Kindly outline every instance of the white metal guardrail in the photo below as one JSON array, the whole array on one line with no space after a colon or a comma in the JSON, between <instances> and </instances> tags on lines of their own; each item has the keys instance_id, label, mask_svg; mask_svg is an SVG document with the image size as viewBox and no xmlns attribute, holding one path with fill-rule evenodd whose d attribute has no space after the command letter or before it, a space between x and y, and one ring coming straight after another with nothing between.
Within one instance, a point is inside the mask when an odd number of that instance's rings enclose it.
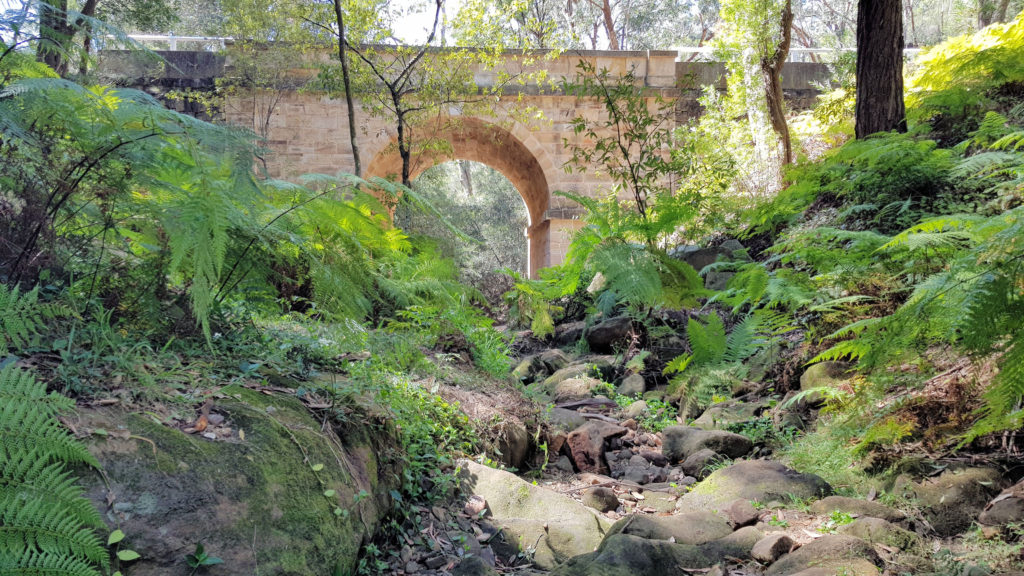
<instances>
[{"instance_id":1,"label":"white metal guardrail","mask_svg":"<svg viewBox=\"0 0 1024 576\"><path fill-rule=\"evenodd\" d=\"M158 50L181 51L193 50L210 51L222 50L235 41L230 37L182 36L175 35L129 34L128 38L152 49ZM833 60L838 53L854 53L854 49L802 48L790 48L788 62L828 62ZM679 61L714 61L714 50L707 45L697 47L682 47L677 49ZM904 54L907 59L914 59L922 50L918 48L904 49ZM108 36L107 39L114 41L114 37Z\"/></svg>"}]
</instances>

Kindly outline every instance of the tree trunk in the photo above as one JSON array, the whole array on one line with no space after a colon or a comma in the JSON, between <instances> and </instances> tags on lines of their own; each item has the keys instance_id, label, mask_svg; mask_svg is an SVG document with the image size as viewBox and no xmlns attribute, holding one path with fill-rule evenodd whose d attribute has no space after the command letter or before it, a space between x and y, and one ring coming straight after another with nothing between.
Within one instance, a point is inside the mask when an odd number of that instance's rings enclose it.
<instances>
[{"instance_id":1,"label":"tree trunk","mask_svg":"<svg viewBox=\"0 0 1024 576\"><path fill-rule=\"evenodd\" d=\"M1007 14L1010 0L1000 0L994 19L995 22L1007 22Z\"/></svg>"},{"instance_id":2,"label":"tree trunk","mask_svg":"<svg viewBox=\"0 0 1024 576\"><path fill-rule=\"evenodd\" d=\"M39 17L40 37L37 50L37 60L46 64L62 77L66 76L68 71L68 64L65 55L72 31L67 19L67 0L50 0L39 5L40 13Z\"/></svg>"},{"instance_id":3,"label":"tree trunk","mask_svg":"<svg viewBox=\"0 0 1024 576\"><path fill-rule=\"evenodd\" d=\"M347 56L345 48L347 42L341 0L334 0L335 15L338 27L338 54L342 69L343 84L346 100L350 142L354 164L354 172L357 177L362 177L359 147L358 146L354 101L351 88L350 75Z\"/></svg>"},{"instance_id":4,"label":"tree trunk","mask_svg":"<svg viewBox=\"0 0 1024 576\"><path fill-rule=\"evenodd\" d=\"M874 133L895 130L906 131L906 122L903 95L903 51L904 45L901 1L897 0L859 0L856 37L857 43L855 124L856 138L862 138Z\"/></svg>"},{"instance_id":5,"label":"tree trunk","mask_svg":"<svg viewBox=\"0 0 1024 576\"><path fill-rule=\"evenodd\" d=\"M979 30L993 23L997 8L996 0L978 0L977 5L978 14L977 19L977 24Z\"/></svg>"},{"instance_id":6,"label":"tree trunk","mask_svg":"<svg viewBox=\"0 0 1024 576\"><path fill-rule=\"evenodd\" d=\"M601 8L604 19L604 24L609 42L609 50L618 50L620 49L617 35L614 26L614 22L610 5L610 0L603 0Z\"/></svg>"},{"instance_id":7,"label":"tree trunk","mask_svg":"<svg viewBox=\"0 0 1024 576\"><path fill-rule=\"evenodd\" d=\"M782 12L780 22L782 34L781 39L774 53L760 60L760 67L765 89L768 113L773 129L779 137L783 147L783 165L790 164L792 160L792 147L790 134L785 116L784 101L781 78L781 73L790 48L793 17L790 0L787 0Z\"/></svg>"},{"instance_id":8,"label":"tree trunk","mask_svg":"<svg viewBox=\"0 0 1024 576\"><path fill-rule=\"evenodd\" d=\"M471 171L471 165L469 161L465 160L459 160L458 164L460 169L462 183L468 197L474 197L474 189Z\"/></svg>"}]
</instances>

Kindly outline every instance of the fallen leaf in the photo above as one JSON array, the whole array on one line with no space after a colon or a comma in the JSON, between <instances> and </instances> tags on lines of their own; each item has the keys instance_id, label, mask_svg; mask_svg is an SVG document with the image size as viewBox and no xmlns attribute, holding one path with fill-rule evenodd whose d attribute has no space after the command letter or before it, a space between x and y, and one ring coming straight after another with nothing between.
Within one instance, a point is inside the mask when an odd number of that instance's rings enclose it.
<instances>
[{"instance_id":1,"label":"fallen leaf","mask_svg":"<svg viewBox=\"0 0 1024 576\"><path fill-rule=\"evenodd\" d=\"M238 433L240 441L245 441L245 434L244 430L240 429L239 429Z\"/></svg>"}]
</instances>

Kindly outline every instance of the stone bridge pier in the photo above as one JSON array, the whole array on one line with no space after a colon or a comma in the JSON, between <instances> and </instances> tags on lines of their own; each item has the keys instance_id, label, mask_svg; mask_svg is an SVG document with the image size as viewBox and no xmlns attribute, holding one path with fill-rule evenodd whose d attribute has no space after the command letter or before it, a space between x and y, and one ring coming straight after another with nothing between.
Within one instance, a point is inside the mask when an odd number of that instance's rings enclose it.
<instances>
[{"instance_id":1,"label":"stone bridge pier","mask_svg":"<svg viewBox=\"0 0 1024 576\"><path fill-rule=\"evenodd\" d=\"M486 164L505 175L520 193L530 217L527 231L529 274L564 260L572 233L581 226L579 207L573 201L551 194L559 190L594 198L611 190L611 181L597 170L569 174L563 168L572 156L567 141L584 146L588 143L572 131L571 121L578 116L595 122L605 115L603 104L562 94L557 88L561 79L574 79L581 60L619 76L631 70L653 100L658 96L675 102L676 123L700 114L697 98L701 84L723 86L724 66L711 62L678 62L676 51L568 51L530 65L545 70L546 82L522 85L500 96L488 114L464 115L456 111L425 126L415 126L413 139L438 139L449 143L444 152L433 151L414 154L412 161L412 179L436 164L451 160L469 160ZM308 173L354 172L346 101L302 88L313 75L308 67L294 70L288 85L272 89L241 89L227 97L220 108L221 120L248 128L263 136L271 153L266 159L271 175L289 180ZM161 52L172 66L164 66L157 74L140 68L129 53L103 52L100 70L118 82L157 93L173 89L214 90L217 79L232 76L231 61L221 52ZM396 178L401 172L393 121L369 114L360 105L355 113L363 177ZM814 82L828 82L828 69L822 64L788 63L784 70L784 87L792 107L806 107L816 94ZM522 52L508 51L504 67L509 72L531 71L522 64ZM473 76L478 86L491 86L497 74L480 68ZM526 107L533 112L525 122L517 112Z\"/></svg>"}]
</instances>

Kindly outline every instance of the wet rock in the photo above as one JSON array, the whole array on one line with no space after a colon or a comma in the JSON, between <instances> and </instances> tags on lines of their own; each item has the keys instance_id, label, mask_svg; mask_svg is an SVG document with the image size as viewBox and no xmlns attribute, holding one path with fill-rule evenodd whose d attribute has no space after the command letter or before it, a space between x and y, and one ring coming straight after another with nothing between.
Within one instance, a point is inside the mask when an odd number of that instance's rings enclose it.
<instances>
[{"instance_id":1,"label":"wet rock","mask_svg":"<svg viewBox=\"0 0 1024 576\"><path fill-rule=\"evenodd\" d=\"M709 449L728 458L738 458L750 452L753 447L752 443L747 437L734 433L718 430L704 430L700 428L681 426L669 426L663 432L663 439L662 452L671 462L677 462L703 449Z\"/></svg>"},{"instance_id":2,"label":"wet rock","mask_svg":"<svg viewBox=\"0 0 1024 576\"><path fill-rule=\"evenodd\" d=\"M605 487L593 487L584 491L582 497L583 504L601 512L608 512L616 510L620 504L615 492L611 488Z\"/></svg>"},{"instance_id":3,"label":"wet rock","mask_svg":"<svg viewBox=\"0 0 1024 576\"><path fill-rule=\"evenodd\" d=\"M904 514L880 503L861 499L838 496L829 496L811 504L810 511L815 514L824 516L830 514L834 511L838 511L853 515L879 518L892 522L899 522L905 518Z\"/></svg>"},{"instance_id":4,"label":"wet rock","mask_svg":"<svg viewBox=\"0 0 1024 576\"><path fill-rule=\"evenodd\" d=\"M627 429L607 422L599 421L591 421L570 433L567 439L567 444L576 468L582 472L590 472L600 474L606 474L610 471L603 457L606 440L625 434Z\"/></svg>"},{"instance_id":5,"label":"wet rock","mask_svg":"<svg viewBox=\"0 0 1024 576\"><path fill-rule=\"evenodd\" d=\"M782 533L775 533L767 536L755 543L751 551L753 559L766 564L770 564L791 551L796 544L794 540L787 535Z\"/></svg>"},{"instance_id":6,"label":"wet rock","mask_svg":"<svg viewBox=\"0 0 1024 576\"><path fill-rule=\"evenodd\" d=\"M494 528L501 528L501 533L490 543L501 555L505 556L535 545L534 562L543 569L550 569L569 558L590 552L600 543L609 525L608 521L592 510L566 496L530 484L510 473L490 468L465 460L460 462L462 486L467 493L485 498L489 506L492 516L486 520Z\"/></svg>"},{"instance_id":7,"label":"wet rock","mask_svg":"<svg viewBox=\"0 0 1024 576\"><path fill-rule=\"evenodd\" d=\"M705 448L693 453L680 464L680 468L686 475L695 477L699 480L704 478L711 470L713 466L724 460L724 458L713 451Z\"/></svg>"},{"instance_id":8,"label":"wet rock","mask_svg":"<svg viewBox=\"0 0 1024 576\"><path fill-rule=\"evenodd\" d=\"M617 392L622 395L632 398L638 395L643 395L646 391L646 383L644 377L639 374L630 374L624 378L617 388Z\"/></svg>"},{"instance_id":9,"label":"wet rock","mask_svg":"<svg viewBox=\"0 0 1024 576\"><path fill-rule=\"evenodd\" d=\"M922 512L937 534L944 537L952 536L967 530L993 497L1006 485L998 471L990 468L970 468L962 470L954 471L947 470L937 477L928 479L911 487L917 498Z\"/></svg>"},{"instance_id":10,"label":"wet rock","mask_svg":"<svg viewBox=\"0 0 1024 576\"><path fill-rule=\"evenodd\" d=\"M849 524L839 527L836 531L841 534L852 536L873 544L882 544L889 547L904 550L912 548L920 542L916 534L880 518L870 517L862 517Z\"/></svg>"},{"instance_id":11,"label":"wet rock","mask_svg":"<svg viewBox=\"0 0 1024 576\"><path fill-rule=\"evenodd\" d=\"M1005 527L1010 524L1024 524L1024 480L1002 492L987 504L978 519L979 523L989 526Z\"/></svg>"},{"instance_id":12,"label":"wet rock","mask_svg":"<svg viewBox=\"0 0 1024 576\"><path fill-rule=\"evenodd\" d=\"M759 518L759 513L748 500L739 499L732 502L726 510L726 516L734 528L738 528L751 525L756 524Z\"/></svg>"},{"instance_id":13,"label":"wet rock","mask_svg":"<svg viewBox=\"0 0 1024 576\"><path fill-rule=\"evenodd\" d=\"M671 539L680 544L700 545L723 538L733 533L733 529L725 519L718 515L710 512L693 512L669 516L634 515L618 520L609 531L609 535L620 533L656 540L667 540Z\"/></svg>"},{"instance_id":14,"label":"wet rock","mask_svg":"<svg viewBox=\"0 0 1024 576\"><path fill-rule=\"evenodd\" d=\"M738 462L717 470L702 481L694 485L690 492L680 497L677 508L681 510L723 510L735 500L740 499L764 502L778 501L783 502L792 499L812 499L829 495L833 489L817 475L800 473L777 462L765 460L751 460Z\"/></svg>"},{"instance_id":15,"label":"wet rock","mask_svg":"<svg viewBox=\"0 0 1024 576\"><path fill-rule=\"evenodd\" d=\"M616 345L624 344L632 329L632 319L627 316L621 316L605 320L591 327L584 336L591 350L600 353L612 353Z\"/></svg>"},{"instance_id":16,"label":"wet rock","mask_svg":"<svg viewBox=\"0 0 1024 576\"><path fill-rule=\"evenodd\" d=\"M797 574L809 569L822 570L829 574L834 574L840 570L850 576L873 576L879 573L878 568L882 566L882 561L871 545L857 538L843 535L826 535L811 542L794 551L783 556L770 566L766 572L766 576L788 576Z\"/></svg>"}]
</instances>

